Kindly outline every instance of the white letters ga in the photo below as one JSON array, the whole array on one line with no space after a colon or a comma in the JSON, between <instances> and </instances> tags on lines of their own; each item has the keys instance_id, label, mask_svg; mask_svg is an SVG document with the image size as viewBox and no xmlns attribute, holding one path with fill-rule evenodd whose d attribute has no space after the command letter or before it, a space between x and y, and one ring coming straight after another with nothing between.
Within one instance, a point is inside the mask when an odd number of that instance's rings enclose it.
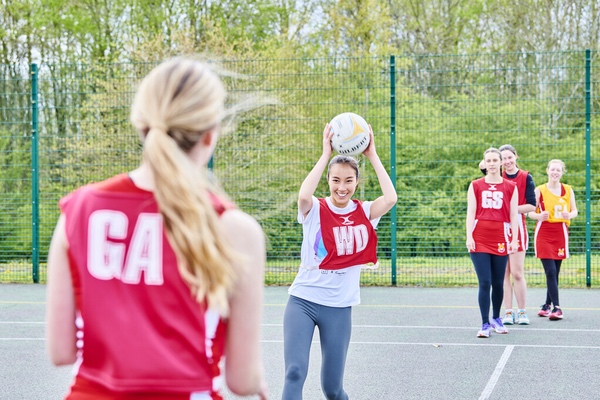
<instances>
[{"instance_id":1,"label":"white letters ga","mask_svg":"<svg viewBox=\"0 0 600 400\"><path fill-rule=\"evenodd\" d=\"M338 256L349 255L358 253L365 249L368 243L368 231L365 225L360 224L355 226L341 226L333 228L333 232Z\"/></svg>"},{"instance_id":2,"label":"white letters ga","mask_svg":"<svg viewBox=\"0 0 600 400\"><path fill-rule=\"evenodd\" d=\"M123 243L115 242L126 238L129 221L126 215L120 211L100 210L90 214L88 230L88 270L93 277L103 280L118 279L125 283L132 284L139 284L141 279L142 271L144 272L144 283L148 285L161 285L163 281L162 260L163 227L161 214L147 213L141 213L138 217L128 248Z\"/></svg>"}]
</instances>

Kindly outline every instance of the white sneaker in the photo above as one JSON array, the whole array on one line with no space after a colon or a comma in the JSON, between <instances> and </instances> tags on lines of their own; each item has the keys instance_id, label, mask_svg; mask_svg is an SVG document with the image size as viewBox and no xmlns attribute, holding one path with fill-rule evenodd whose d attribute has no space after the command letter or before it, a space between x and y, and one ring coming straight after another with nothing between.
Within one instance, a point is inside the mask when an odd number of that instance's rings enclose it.
<instances>
[{"instance_id":1,"label":"white sneaker","mask_svg":"<svg viewBox=\"0 0 600 400\"><path fill-rule=\"evenodd\" d=\"M515 322L515 315L513 311L514 310L506 310L504 317L502 319L503 324L506 325L513 325Z\"/></svg>"},{"instance_id":2,"label":"white sneaker","mask_svg":"<svg viewBox=\"0 0 600 400\"><path fill-rule=\"evenodd\" d=\"M530 321L525 310L519 310L519 311L516 318L517 324L522 325L529 325L530 323Z\"/></svg>"}]
</instances>

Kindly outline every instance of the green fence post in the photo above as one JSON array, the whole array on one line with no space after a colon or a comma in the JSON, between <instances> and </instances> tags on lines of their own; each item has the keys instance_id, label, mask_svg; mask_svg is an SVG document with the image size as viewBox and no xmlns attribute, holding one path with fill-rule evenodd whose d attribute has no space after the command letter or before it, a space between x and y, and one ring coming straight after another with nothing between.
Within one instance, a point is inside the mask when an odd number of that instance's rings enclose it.
<instances>
[{"instance_id":1,"label":"green fence post","mask_svg":"<svg viewBox=\"0 0 600 400\"><path fill-rule=\"evenodd\" d=\"M586 286L591 288L591 199L591 116L591 50L587 49L585 53L586 54L585 67L585 100L586 114L585 118L586 134L586 228L585 232L586 238Z\"/></svg>"},{"instance_id":2,"label":"green fence post","mask_svg":"<svg viewBox=\"0 0 600 400\"><path fill-rule=\"evenodd\" d=\"M32 274L34 284L39 282L39 182L38 159L38 65L32 62L31 67L31 137L32 141L31 148L32 163L31 167L32 191Z\"/></svg>"},{"instance_id":3,"label":"green fence post","mask_svg":"<svg viewBox=\"0 0 600 400\"><path fill-rule=\"evenodd\" d=\"M390 58L390 138L390 177L395 189L396 187L396 112L395 114L396 102L395 73L395 56L391 55ZM391 283L394 287L397 283L397 241L396 236L397 232L396 215L396 206L395 204L391 211L391 269L392 281Z\"/></svg>"}]
</instances>

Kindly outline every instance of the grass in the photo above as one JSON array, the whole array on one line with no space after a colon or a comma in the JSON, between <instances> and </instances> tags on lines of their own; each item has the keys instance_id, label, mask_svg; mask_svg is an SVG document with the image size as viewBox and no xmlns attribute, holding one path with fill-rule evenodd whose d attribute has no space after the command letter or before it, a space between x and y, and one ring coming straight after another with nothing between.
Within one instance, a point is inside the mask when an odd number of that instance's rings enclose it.
<instances>
[{"instance_id":1,"label":"grass","mask_svg":"<svg viewBox=\"0 0 600 400\"><path fill-rule=\"evenodd\" d=\"M477 279L471 261L469 257L414 257L410 258L398 258L396 265L396 286L454 287L477 286ZM567 288L586 288L586 260L585 255L575 255L563 262L560 277L560 286ZM270 259L267 263L265 274L265 285L291 285L297 271L299 261L295 259L274 260ZM0 283L33 283L32 266L28 260L0 264ZM392 286L392 268L390 260L380 260L380 267L375 270L364 270L361 276L361 285L368 286ZM545 276L540 261L532 256L528 256L525 261L525 271L528 287L546 287ZM592 256L591 277L591 287L600 289L600 266ZM46 264L41 264L39 268L39 283L46 283Z\"/></svg>"}]
</instances>

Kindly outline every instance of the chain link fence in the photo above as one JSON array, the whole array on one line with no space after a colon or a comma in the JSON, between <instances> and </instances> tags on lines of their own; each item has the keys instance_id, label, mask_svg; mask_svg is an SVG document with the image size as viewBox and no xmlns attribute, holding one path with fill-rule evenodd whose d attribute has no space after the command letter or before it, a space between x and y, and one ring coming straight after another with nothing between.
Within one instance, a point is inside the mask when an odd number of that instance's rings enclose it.
<instances>
[{"instance_id":1,"label":"chain link fence","mask_svg":"<svg viewBox=\"0 0 600 400\"><path fill-rule=\"evenodd\" d=\"M362 273L362 285L402 285L447 286L475 285L477 280L465 247L466 194L469 183L482 175L477 166L485 149L510 143L518 150L520 168L531 172L537 186L546 182L545 166L550 159L561 158L569 169L563 180L574 188L580 216L571 223L570 259L563 263L560 285L576 287L599 286L600 276L595 254L600 246L598 197L599 138L595 128L598 124L597 54L590 51L460 55L423 55L359 58L212 60L219 68L236 73L223 76L233 101L257 92L279 99L279 104L266 106L238 116L221 139L210 167L236 204L258 220L269 238L266 284L289 285L298 269L302 232L296 220L297 189L321 153L322 128L334 115L348 111L360 114L373 126L378 153L396 184L399 198L396 208L382 219L378 228L380 269ZM45 282L48 245L58 216L57 200L78 186L137 167L142 145L127 118L137 83L155 64L84 64L0 65L0 183L3 197L0 203L0 282ZM367 160L360 157L362 178L355 197L369 201L380 195L377 180ZM533 254L533 223L529 220L531 243L524 267L529 285L545 285L544 269ZM316 195L327 196L327 185L323 178Z\"/></svg>"}]
</instances>

